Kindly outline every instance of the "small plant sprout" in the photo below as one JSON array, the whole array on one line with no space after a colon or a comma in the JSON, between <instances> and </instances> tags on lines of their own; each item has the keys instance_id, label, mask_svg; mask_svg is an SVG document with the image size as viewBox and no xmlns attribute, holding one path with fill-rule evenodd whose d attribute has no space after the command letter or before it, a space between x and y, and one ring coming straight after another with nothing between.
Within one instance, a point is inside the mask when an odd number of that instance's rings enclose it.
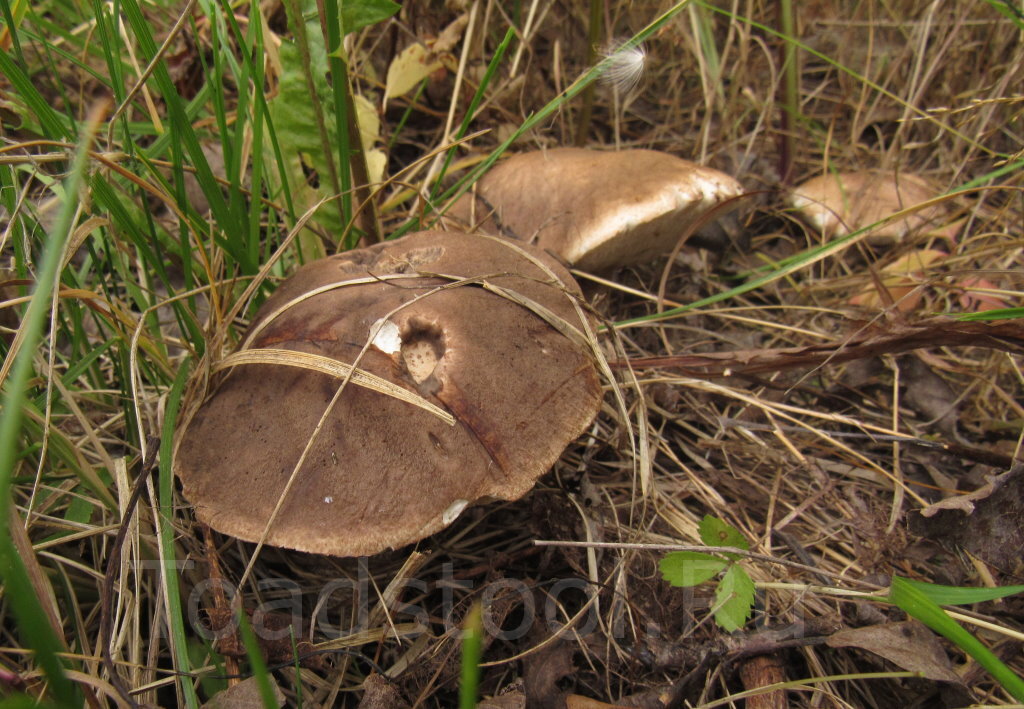
<instances>
[{"instance_id":1,"label":"small plant sprout","mask_svg":"<svg viewBox=\"0 0 1024 709\"><path fill-rule=\"evenodd\" d=\"M717 586L715 596L715 619L719 626L729 632L741 629L750 615L754 600L755 587L753 581L744 569L738 565L740 555L725 553L715 555L699 552L682 551L667 553L658 564L664 579L676 587L693 587L713 578L725 570ZM737 529L718 518L706 514L698 527L701 540L705 545L719 547L726 546L744 550L749 548L748 542Z\"/></svg>"},{"instance_id":2,"label":"small plant sprout","mask_svg":"<svg viewBox=\"0 0 1024 709\"><path fill-rule=\"evenodd\" d=\"M600 78L601 83L611 86L621 94L628 94L636 88L642 77L645 69L647 58L646 50L641 43L629 47L627 41L615 40L601 49L599 53L608 64L606 71Z\"/></svg>"}]
</instances>

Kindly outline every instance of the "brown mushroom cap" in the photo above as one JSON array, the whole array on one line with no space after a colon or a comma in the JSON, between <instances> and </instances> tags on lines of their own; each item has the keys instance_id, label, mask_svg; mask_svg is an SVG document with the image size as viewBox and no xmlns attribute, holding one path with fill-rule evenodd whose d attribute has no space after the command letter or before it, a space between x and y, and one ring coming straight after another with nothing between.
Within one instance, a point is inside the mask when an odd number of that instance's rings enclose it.
<instances>
[{"instance_id":1,"label":"brown mushroom cap","mask_svg":"<svg viewBox=\"0 0 1024 709\"><path fill-rule=\"evenodd\" d=\"M922 202L933 199L940 194L934 185L919 176L907 173L898 174L878 171L862 171L849 173L830 174L812 178L794 189L790 201L808 223L827 236L844 236ZM956 226L937 229L946 213L944 206L936 204L873 229L866 238L871 244L882 245L898 242L911 234L928 228L949 240L955 235Z\"/></svg>"},{"instance_id":2,"label":"brown mushroom cap","mask_svg":"<svg viewBox=\"0 0 1024 709\"><path fill-rule=\"evenodd\" d=\"M743 192L738 182L728 175L664 153L647 150L604 152L571 147L517 154L497 164L476 185L476 196L464 195L448 213L486 233L497 233L535 243L581 269L596 271L641 262L671 251L681 234L711 208Z\"/></svg>"},{"instance_id":3,"label":"brown mushroom cap","mask_svg":"<svg viewBox=\"0 0 1024 709\"><path fill-rule=\"evenodd\" d=\"M259 311L242 346L248 354L270 348L317 355L350 365L372 340L356 367L422 398L454 417L454 426L427 410L351 381L337 400L270 529L266 543L311 552L347 556L367 555L420 540L450 524L466 504L488 497L513 500L526 493L595 417L603 395L585 340L559 331L548 320L582 329L573 300L579 289L565 269L539 250L502 239L441 232L423 232L307 264L281 285ZM248 541L259 541L302 451L342 381L335 376L292 366L259 363L231 367L179 437L174 468L199 519L218 530ZM435 290L454 281L438 275L483 280L501 293L475 282Z\"/></svg>"}]
</instances>

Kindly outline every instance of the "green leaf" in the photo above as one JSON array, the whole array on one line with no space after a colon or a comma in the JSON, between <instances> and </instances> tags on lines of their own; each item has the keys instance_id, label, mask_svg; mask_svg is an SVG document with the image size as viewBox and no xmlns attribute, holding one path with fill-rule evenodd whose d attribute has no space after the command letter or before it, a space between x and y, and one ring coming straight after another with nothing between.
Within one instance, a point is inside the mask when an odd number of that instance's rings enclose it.
<instances>
[{"instance_id":1,"label":"green leaf","mask_svg":"<svg viewBox=\"0 0 1024 709\"><path fill-rule=\"evenodd\" d=\"M710 579L717 575L727 565L727 561L704 553L680 551L667 553L658 564L664 579L674 586L681 587L692 587Z\"/></svg>"},{"instance_id":2,"label":"green leaf","mask_svg":"<svg viewBox=\"0 0 1024 709\"><path fill-rule=\"evenodd\" d=\"M275 709L281 705L276 701L274 686L258 641L246 613L240 607L236 613L236 621L251 668L252 674L255 679L264 709Z\"/></svg>"},{"instance_id":3,"label":"green leaf","mask_svg":"<svg viewBox=\"0 0 1024 709\"><path fill-rule=\"evenodd\" d=\"M0 709L54 709L60 706L47 702L40 702L39 697L31 697L27 695L19 694L5 698L0 703Z\"/></svg>"},{"instance_id":4,"label":"green leaf","mask_svg":"<svg viewBox=\"0 0 1024 709\"><path fill-rule=\"evenodd\" d=\"M460 709L476 709L478 700L478 690L480 675L480 664L483 648L483 632L482 609L481 603L477 601L471 607L464 621L463 643L459 705Z\"/></svg>"},{"instance_id":5,"label":"green leaf","mask_svg":"<svg viewBox=\"0 0 1024 709\"><path fill-rule=\"evenodd\" d=\"M729 633L741 629L750 615L754 600L755 586L749 576L740 566L733 564L729 568L716 589L716 605L718 609L715 615L716 622Z\"/></svg>"},{"instance_id":6,"label":"green leaf","mask_svg":"<svg viewBox=\"0 0 1024 709\"><path fill-rule=\"evenodd\" d=\"M1020 10L1013 6L1009 0L985 0L989 5L1009 19L1020 29L1024 29L1024 13Z\"/></svg>"},{"instance_id":7,"label":"green leaf","mask_svg":"<svg viewBox=\"0 0 1024 709\"><path fill-rule=\"evenodd\" d=\"M282 71L279 78L278 93L269 103L269 111L281 153L284 157L287 179L298 210L302 212L333 193L328 177L330 170L328 162L332 157L324 153L316 117L317 109L323 112L329 140L333 146L338 140L333 105L333 90L326 81L328 66L319 27L309 23L307 32L310 37L310 63L317 93L321 100L316 107L307 87L300 50L292 42L283 42L279 49ZM341 234L345 229L335 205L323 205L312 220L328 234ZM319 186L315 187L307 182L305 168L312 168L318 174ZM270 176L272 182L277 178Z\"/></svg>"},{"instance_id":8,"label":"green leaf","mask_svg":"<svg viewBox=\"0 0 1024 709\"><path fill-rule=\"evenodd\" d=\"M990 588L974 588L940 585L900 578L902 583L910 585L922 593L930 600L939 605L959 605L975 603L998 599L1024 592L1024 585L1019 585Z\"/></svg>"},{"instance_id":9,"label":"green leaf","mask_svg":"<svg viewBox=\"0 0 1024 709\"><path fill-rule=\"evenodd\" d=\"M972 657L994 677L1018 702L1024 702L1024 681L1008 667L984 645L955 621L926 594L919 584L900 577L893 577L888 600L911 616L917 619L955 644Z\"/></svg>"},{"instance_id":10,"label":"green leaf","mask_svg":"<svg viewBox=\"0 0 1024 709\"><path fill-rule=\"evenodd\" d=\"M738 548L744 550L750 549L748 542L738 530L717 517L706 515L699 525L699 532L702 542L709 546L725 546Z\"/></svg>"},{"instance_id":11,"label":"green leaf","mask_svg":"<svg viewBox=\"0 0 1024 709\"><path fill-rule=\"evenodd\" d=\"M1024 317L1024 308L1019 307L1007 308L971 313L960 315L957 319L961 321L984 321L1008 319L1016 319Z\"/></svg>"},{"instance_id":12,"label":"green leaf","mask_svg":"<svg viewBox=\"0 0 1024 709\"><path fill-rule=\"evenodd\" d=\"M391 0L346 0L342 5L340 14L341 18L342 34L348 34L377 23L389 18L400 10L401 6Z\"/></svg>"},{"instance_id":13,"label":"green leaf","mask_svg":"<svg viewBox=\"0 0 1024 709\"><path fill-rule=\"evenodd\" d=\"M180 572L175 562L175 531L171 521L174 515L174 474L172 470L172 455L175 430L182 397L192 369L190 361L186 360L181 365L167 398L159 450L159 493L161 509L159 520L164 552L163 565L163 577L164 591L169 614L168 621L174 642L171 646L175 653L175 668L187 675L193 666L188 655L189 636L186 631L185 612L178 576ZM194 684L190 681L180 681L179 688L188 709L197 709L200 705Z\"/></svg>"}]
</instances>

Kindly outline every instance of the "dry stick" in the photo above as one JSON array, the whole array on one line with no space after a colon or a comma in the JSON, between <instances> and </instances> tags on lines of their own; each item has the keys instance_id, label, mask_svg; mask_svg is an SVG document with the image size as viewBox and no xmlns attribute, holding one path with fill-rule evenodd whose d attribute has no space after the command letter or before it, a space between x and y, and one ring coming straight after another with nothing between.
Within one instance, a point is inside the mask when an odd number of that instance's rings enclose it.
<instances>
[{"instance_id":1,"label":"dry stick","mask_svg":"<svg viewBox=\"0 0 1024 709\"><path fill-rule=\"evenodd\" d=\"M114 594L114 583L120 563L122 549L133 513L136 508L147 479L156 470L160 445L160 438L151 435L148 440L149 451L126 507L120 527L114 541L107 563L101 591L100 635L99 642L103 667L107 669L111 683L121 697L133 708L139 706L130 693L117 671L110 650L112 627L111 607Z\"/></svg>"},{"instance_id":2,"label":"dry stick","mask_svg":"<svg viewBox=\"0 0 1024 709\"><path fill-rule=\"evenodd\" d=\"M664 367L681 370L689 376L708 377L777 371L797 367L819 366L828 363L834 364L886 354L894 354L922 348L949 346L973 346L1009 352L1024 352L1024 322L1008 321L992 324L981 322L960 321L945 317L934 317L909 325L901 325L881 334L870 334L853 339L820 345L762 350L741 350L723 353L640 357L610 362L613 367L624 368Z\"/></svg>"},{"instance_id":3,"label":"dry stick","mask_svg":"<svg viewBox=\"0 0 1024 709\"><path fill-rule=\"evenodd\" d=\"M350 135L354 136L350 166L354 183L352 190L359 203L358 212L362 217L367 243L373 244L385 241L377 204L377 196L380 186L372 190L368 163L358 123L356 107L353 96L353 86L347 57L342 59L342 66L344 70L345 102ZM343 239L339 242L339 246L343 245L351 230L351 223L346 226Z\"/></svg>"},{"instance_id":4,"label":"dry stick","mask_svg":"<svg viewBox=\"0 0 1024 709\"><path fill-rule=\"evenodd\" d=\"M1008 468L1014 464L1014 457L993 451L954 442L925 439L906 434L888 434L875 432L867 433L848 431L829 431L828 435L833 438L842 438L881 442L903 443L945 451L953 455L997 468ZM752 430L769 431L804 432L804 428L782 424L767 424L744 421L724 416L718 420L725 427L736 427Z\"/></svg>"},{"instance_id":5,"label":"dry stick","mask_svg":"<svg viewBox=\"0 0 1024 709\"><path fill-rule=\"evenodd\" d=\"M212 594L214 598L214 606L218 612L218 618L221 618L220 612L226 611L228 617L232 617L235 610L228 602L224 589L223 577L220 568L217 551L212 532L209 526L204 524L202 528L208 567L208 578L212 583ZM239 674L238 659L230 655L225 655L225 673L230 676ZM238 682L228 679L229 687L234 686ZM242 593L238 593L235 598L235 602L239 601ZM218 633L222 628L217 628Z\"/></svg>"}]
</instances>

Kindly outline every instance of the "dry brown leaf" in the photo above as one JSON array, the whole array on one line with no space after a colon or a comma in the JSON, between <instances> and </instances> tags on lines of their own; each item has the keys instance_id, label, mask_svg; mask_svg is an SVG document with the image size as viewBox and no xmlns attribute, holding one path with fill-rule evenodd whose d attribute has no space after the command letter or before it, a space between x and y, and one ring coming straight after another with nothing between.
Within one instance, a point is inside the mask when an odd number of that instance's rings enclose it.
<instances>
[{"instance_id":1,"label":"dry brown leaf","mask_svg":"<svg viewBox=\"0 0 1024 709\"><path fill-rule=\"evenodd\" d=\"M477 709L526 709L526 697L524 693L520 692L510 692L510 693L498 695L481 701L477 706Z\"/></svg>"},{"instance_id":2,"label":"dry brown leaf","mask_svg":"<svg viewBox=\"0 0 1024 709\"><path fill-rule=\"evenodd\" d=\"M945 510L958 510L968 515L973 513L975 509L975 503L989 497L1013 472L1008 472L1001 475L993 476L985 476L987 483L978 489L966 494L949 497L923 508L919 511L922 516L930 518Z\"/></svg>"},{"instance_id":3,"label":"dry brown leaf","mask_svg":"<svg viewBox=\"0 0 1024 709\"><path fill-rule=\"evenodd\" d=\"M257 677L248 677L237 684L219 692L203 705L203 709L247 709L264 706ZM267 679L271 684L277 708L284 706L286 699L273 677L268 675Z\"/></svg>"},{"instance_id":4,"label":"dry brown leaf","mask_svg":"<svg viewBox=\"0 0 1024 709\"><path fill-rule=\"evenodd\" d=\"M889 623L839 631L828 637L827 644L831 647L855 647L878 655L907 671L918 672L930 679L960 684L960 678L953 670L950 662L936 635L918 621L910 620L897 623Z\"/></svg>"},{"instance_id":5,"label":"dry brown leaf","mask_svg":"<svg viewBox=\"0 0 1024 709\"><path fill-rule=\"evenodd\" d=\"M559 681L573 673L575 669L572 662L573 648L567 644L556 642L542 648L524 659L524 684L528 707L542 709L563 709L567 694L558 685Z\"/></svg>"},{"instance_id":6,"label":"dry brown leaf","mask_svg":"<svg viewBox=\"0 0 1024 709\"><path fill-rule=\"evenodd\" d=\"M988 484L969 494L948 498L923 509L909 519L912 532L931 539L965 549L973 555L1009 573L1013 573L1022 563L1020 549L1024 544L1024 464L1017 464L1008 473L988 478Z\"/></svg>"},{"instance_id":7,"label":"dry brown leaf","mask_svg":"<svg viewBox=\"0 0 1024 709\"><path fill-rule=\"evenodd\" d=\"M985 311L1011 307L1007 301L989 291L997 290L997 286L987 279L975 276L961 279L953 285L964 289L957 301L965 311L974 312Z\"/></svg>"},{"instance_id":8,"label":"dry brown leaf","mask_svg":"<svg viewBox=\"0 0 1024 709\"><path fill-rule=\"evenodd\" d=\"M387 679L376 673L372 673L363 681L363 695L357 709L406 709L410 706L401 695L392 680Z\"/></svg>"},{"instance_id":9,"label":"dry brown leaf","mask_svg":"<svg viewBox=\"0 0 1024 709\"><path fill-rule=\"evenodd\" d=\"M725 373L746 374L840 363L887 354L896 354L918 349L946 346L972 346L1019 353L1024 351L1024 322L1013 320L991 322L965 322L946 317L934 317L907 324L896 324L883 327L864 327L857 335L814 346L772 349L740 350L730 352L630 358L628 362L612 362L612 367L665 367L696 376L713 376Z\"/></svg>"},{"instance_id":10,"label":"dry brown leaf","mask_svg":"<svg viewBox=\"0 0 1024 709\"><path fill-rule=\"evenodd\" d=\"M879 274L879 283L873 283L850 299L850 305L872 308L886 307L891 301L902 313L911 312L921 303L923 294L921 288L926 282L926 272L929 267L947 257L945 252L932 249L920 249L908 253L882 268ZM884 288L885 293L879 292L879 288Z\"/></svg>"}]
</instances>

